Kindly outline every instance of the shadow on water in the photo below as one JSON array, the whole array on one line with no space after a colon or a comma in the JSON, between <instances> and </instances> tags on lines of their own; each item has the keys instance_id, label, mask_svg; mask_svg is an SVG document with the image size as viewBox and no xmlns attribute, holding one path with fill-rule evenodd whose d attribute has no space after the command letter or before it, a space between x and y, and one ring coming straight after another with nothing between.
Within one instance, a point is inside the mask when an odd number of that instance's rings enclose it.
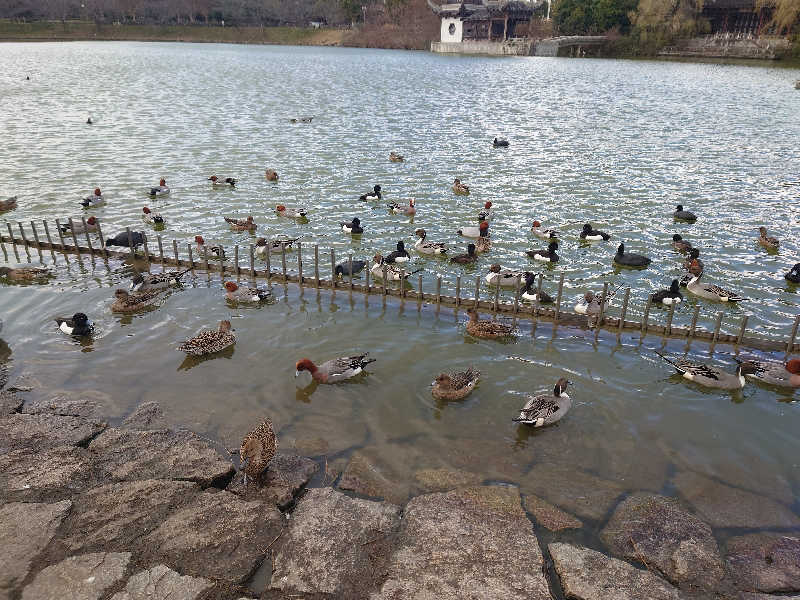
<instances>
[{"instance_id":1,"label":"shadow on water","mask_svg":"<svg viewBox=\"0 0 800 600\"><path fill-rule=\"evenodd\" d=\"M230 360L232 358L235 351L235 345L229 347L224 350L209 355L199 356L186 356L182 363L178 366L177 371L187 371L200 365L206 362L221 358Z\"/></svg>"}]
</instances>

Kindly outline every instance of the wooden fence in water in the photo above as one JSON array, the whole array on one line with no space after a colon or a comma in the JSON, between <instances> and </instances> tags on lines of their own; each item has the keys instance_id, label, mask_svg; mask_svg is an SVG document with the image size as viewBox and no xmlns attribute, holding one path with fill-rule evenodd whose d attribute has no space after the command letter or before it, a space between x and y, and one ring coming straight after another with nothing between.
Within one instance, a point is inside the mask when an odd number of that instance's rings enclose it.
<instances>
[{"instance_id":1,"label":"wooden fence in water","mask_svg":"<svg viewBox=\"0 0 800 600\"><path fill-rule=\"evenodd\" d=\"M157 253L148 246L147 235L140 251L131 247L121 251L106 248L99 219L96 223L98 240L95 245L86 227L86 220L75 224L71 218L63 225L57 218L54 223L58 238L55 242L47 221L41 221L42 238L35 222L31 220L29 236L22 223L17 222L18 237L10 221L5 223L8 235L0 229L0 243L7 262L9 257L4 244L21 245L27 250L34 247L38 252L62 253L67 261L69 255L109 258L143 260L149 265L174 266L211 273L286 283L317 289L342 290L369 295L388 296L458 310L476 309L519 318L548 321L552 323L615 332L638 332L643 336L653 334L673 339L698 340L712 345L726 344L765 351L782 352L787 356L800 348L795 341L800 323L800 314L787 327L787 336L784 340L759 336L747 330L748 315L742 317L736 334L720 332L724 312L716 313L714 330L699 328L700 304L696 305L689 326L673 325L674 305L670 306L664 325L651 322L649 298L644 307L641 320L628 320L630 288L624 290L620 316L601 314L589 317L563 310L564 272L560 274L557 293L553 305L525 304L520 302L521 281L517 281L513 302L500 301L500 286L487 286L482 298L483 275L479 274L473 284L456 277L455 296L442 294L442 275L437 275L434 293L424 290L421 274L414 282L405 272L403 281L370 280L370 267L365 268L362 282L354 281L352 274L339 278L336 273L336 255L333 249L321 253L317 245L313 246L313 261L304 263L302 242L296 242L297 252L267 252L265 268L257 269L255 247L250 245L240 252L240 245L233 246L233 257L231 265L222 251L219 256L210 256L206 247L202 256L195 257L191 243L186 245L183 259L176 239L166 246L162 236L157 235ZM328 269L326 258L330 256L330 280L321 274ZM290 270L286 257L294 255L294 270ZM536 288L541 291L543 276L539 274ZM79 245L78 236L85 240L86 246ZM84 228L79 234L74 231L76 225ZM243 268L240 263L240 257L248 261ZM66 233L61 230L66 223L70 226ZM281 261L273 270L272 260ZM608 282L602 293L608 294Z\"/></svg>"}]
</instances>

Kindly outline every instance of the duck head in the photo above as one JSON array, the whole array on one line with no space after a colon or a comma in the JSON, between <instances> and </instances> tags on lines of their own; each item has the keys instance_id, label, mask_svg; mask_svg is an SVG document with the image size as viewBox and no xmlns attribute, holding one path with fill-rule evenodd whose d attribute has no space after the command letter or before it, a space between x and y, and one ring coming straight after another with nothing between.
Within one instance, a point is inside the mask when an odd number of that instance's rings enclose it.
<instances>
[{"instance_id":1,"label":"duck head","mask_svg":"<svg viewBox=\"0 0 800 600\"><path fill-rule=\"evenodd\" d=\"M95 196L102 196L101 191L99 187L97 188L95 188L93 193L94 193Z\"/></svg>"},{"instance_id":2,"label":"duck head","mask_svg":"<svg viewBox=\"0 0 800 600\"><path fill-rule=\"evenodd\" d=\"M493 273L499 273L501 270L501 265L497 264L494 264L490 266L489 271Z\"/></svg>"},{"instance_id":3,"label":"duck head","mask_svg":"<svg viewBox=\"0 0 800 600\"><path fill-rule=\"evenodd\" d=\"M159 186L166 186L166 182L164 178L161 178L159 181Z\"/></svg>"},{"instance_id":4,"label":"duck head","mask_svg":"<svg viewBox=\"0 0 800 600\"><path fill-rule=\"evenodd\" d=\"M485 209L491 209L492 205L492 202L488 201L487 201L484 206Z\"/></svg>"},{"instance_id":5,"label":"duck head","mask_svg":"<svg viewBox=\"0 0 800 600\"><path fill-rule=\"evenodd\" d=\"M586 303L590 303L589 304L593 302L595 298L595 294L591 291L587 291L584 295L584 299Z\"/></svg>"},{"instance_id":6,"label":"duck head","mask_svg":"<svg viewBox=\"0 0 800 600\"><path fill-rule=\"evenodd\" d=\"M352 226L353 225L357 227L360 226L360 219L356 217L357 218L353 218L352 222Z\"/></svg>"},{"instance_id":7,"label":"duck head","mask_svg":"<svg viewBox=\"0 0 800 600\"><path fill-rule=\"evenodd\" d=\"M373 190L376 194L380 193L382 188L381 187L380 185L374 185Z\"/></svg>"},{"instance_id":8,"label":"duck head","mask_svg":"<svg viewBox=\"0 0 800 600\"><path fill-rule=\"evenodd\" d=\"M682 204L678 204L676 208L676 211L683 211L683 206Z\"/></svg>"},{"instance_id":9,"label":"duck head","mask_svg":"<svg viewBox=\"0 0 800 600\"><path fill-rule=\"evenodd\" d=\"M459 185L461 184L461 180L459 178L455 178L454 181L454 185Z\"/></svg>"},{"instance_id":10,"label":"duck head","mask_svg":"<svg viewBox=\"0 0 800 600\"><path fill-rule=\"evenodd\" d=\"M225 289L229 292L234 292L238 289L238 285L235 282L231 281L227 281L224 285Z\"/></svg>"},{"instance_id":11,"label":"duck head","mask_svg":"<svg viewBox=\"0 0 800 600\"><path fill-rule=\"evenodd\" d=\"M558 397L567 390L567 386L570 382L564 378L560 378L557 382L554 387L554 396Z\"/></svg>"},{"instance_id":12,"label":"duck head","mask_svg":"<svg viewBox=\"0 0 800 600\"><path fill-rule=\"evenodd\" d=\"M677 293L679 290L679 280L675 279L671 282L670 288L670 292L673 293Z\"/></svg>"},{"instance_id":13,"label":"duck head","mask_svg":"<svg viewBox=\"0 0 800 600\"><path fill-rule=\"evenodd\" d=\"M673 241L675 242L682 241L682 236L678 234L674 234L672 237Z\"/></svg>"},{"instance_id":14,"label":"duck head","mask_svg":"<svg viewBox=\"0 0 800 600\"><path fill-rule=\"evenodd\" d=\"M95 225L97 221L96 217L92 216L87 219L87 224L91 225Z\"/></svg>"},{"instance_id":15,"label":"duck head","mask_svg":"<svg viewBox=\"0 0 800 600\"><path fill-rule=\"evenodd\" d=\"M473 308L467 309L467 313L469 317L471 322L477 322L478 320L478 312Z\"/></svg>"},{"instance_id":16,"label":"duck head","mask_svg":"<svg viewBox=\"0 0 800 600\"><path fill-rule=\"evenodd\" d=\"M536 228L541 227L541 225L540 221L536 220L535 220L532 225L532 227Z\"/></svg>"},{"instance_id":17,"label":"duck head","mask_svg":"<svg viewBox=\"0 0 800 600\"><path fill-rule=\"evenodd\" d=\"M524 276L525 282L528 287L532 286L536 279L536 274L531 272L524 272Z\"/></svg>"},{"instance_id":18,"label":"duck head","mask_svg":"<svg viewBox=\"0 0 800 600\"><path fill-rule=\"evenodd\" d=\"M790 359L786 364L786 369L789 373L796 374L800 374L800 359Z\"/></svg>"},{"instance_id":19,"label":"duck head","mask_svg":"<svg viewBox=\"0 0 800 600\"><path fill-rule=\"evenodd\" d=\"M625 252L625 248L624 243L620 243L620 244L618 247L617 254L619 255L623 255Z\"/></svg>"},{"instance_id":20,"label":"duck head","mask_svg":"<svg viewBox=\"0 0 800 600\"><path fill-rule=\"evenodd\" d=\"M373 257L373 262L376 264L380 264L383 262L383 258L381 254L380 253L376 253Z\"/></svg>"},{"instance_id":21,"label":"duck head","mask_svg":"<svg viewBox=\"0 0 800 600\"><path fill-rule=\"evenodd\" d=\"M212 175L212 176L207 179L211 181L213 182L217 182L218 181L218 177L216 175Z\"/></svg>"},{"instance_id":22,"label":"duck head","mask_svg":"<svg viewBox=\"0 0 800 600\"><path fill-rule=\"evenodd\" d=\"M800 273L800 263L797 263L792 267L791 272L796 273Z\"/></svg>"},{"instance_id":23,"label":"duck head","mask_svg":"<svg viewBox=\"0 0 800 600\"><path fill-rule=\"evenodd\" d=\"M151 212L149 208L145 206L145 207L142 208L144 214L150 214Z\"/></svg>"},{"instance_id":24,"label":"duck head","mask_svg":"<svg viewBox=\"0 0 800 600\"><path fill-rule=\"evenodd\" d=\"M552 243L551 241L548 247L548 251L549 253L553 253L557 250L559 246L557 242L553 241Z\"/></svg>"},{"instance_id":25,"label":"duck head","mask_svg":"<svg viewBox=\"0 0 800 600\"><path fill-rule=\"evenodd\" d=\"M426 233L424 229L420 228L415 230L415 235L420 238L424 240L426 236Z\"/></svg>"},{"instance_id":26,"label":"duck head","mask_svg":"<svg viewBox=\"0 0 800 600\"><path fill-rule=\"evenodd\" d=\"M246 220L248 224L252 224L253 222L253 218L252 216L248 216Z\"/></svg>"},{"instance_id":27,"label":"duck head","mask_svg":"<svg viewBox=\"0 0 800 600\"><path fill-rule=\"evenodd\" d=\"M267 245L267 243L266 239L262 237L263 238L258 238L256 242L256 246L262 247Z\"/></svg>"},{"instance_id":28,"label":"duck head","mask_svg":"<svg viewBox=\"0 0 800 600\"><path fill-rule=\"evenodd\" d=\"M475 244L471 243L467 245L468 256L472 256L475 254L476 248Z\"/></svg>"},{"instance_id":29,"label":"duck head","mask_svg":"<svg viewBox=\"0 0 800 600\"><path fill-rule=\"evenodd\" d=\"M759 230L761 237L767 237L767 231L765 227L764 226L760 226L762 227L759 227Z\"/></svg>"},{"instance_id":30,"label":"duck head","mask_svg":"<svg viewBox=\"0 0 800 600\"><path fill-rule=\"evenodd\" d=\"M740 375L754 374L758 372L756 365L750 361L746 361L739 364L736 371L737 375L742 376Z\"/></svg>"},{"instance_id":31,"label":"duck head","mask_svg":"<svg viewBox=\"0 0 800 600\"><path fill-rule=\"evenodd\" d=\"M585 225L584 223L582 230L584 233L588 233L591 232L592 228L590 223L586 223Z\"/></svg>"},{"instance_id":32,"label":"duck head","mask_svg":"<svg viewBox=\"0 0 800 600\"><path fill-rule=\"evenodd\" d=\"M231 321L227 320L221 320L219 324L218 331L221 332L228 332L232 331Z\"/></svg>"},{"instance_id":33,"label":"duck head","mask_svg":"<svg viewBox=\"0 0 800 600\"><path fill-rule=\"evenodd\" d=\"M126 290L121 289L117 289L116 291L115 289L115 297L118 299L123 300L127 298L129 294Z\"/></svg>"},{"instance_id":34,"label":"duck head","mask_svg":"<svg viewBox=\"0 0 800 600\"><path fill-rule=\"evenodd\" d=\"M88 318L86 314L78 312L80 313L75 313L72 317L73 324L80 327L86 325L88 322Z\"/></svg>"},{"instance_id":35,"label":"duck head","mask_svg":"<svg viewBox=\"0 0 800 600\"><path fill-rule=\"evenodd\" d=\"M396 247L397 251L402 253L402 252L406 251L404 249L404 242L402 241L398 241Z\"/></svg>"},{"instance_id":36,"label":"duck head","mask_svg":"<svg viewBox=\"0 0 800 600\"><path fill-rule=\"evenodd\" d=\"M447 390L451 389L452 385L451 386L452 381L450 376L446 373L442 373L435 379L434 384L439 386L442 389Z\"/></svg>"},{"instance_id":37,"label":"duck head","mask_svg":"<svg viewBox=\"0 0 800 600\"><path fill-rule=\"evenodd\" d=\"M286 209L286 207L284 205L280 204L276 206L276 211L281 212L285 211Z\"/></svg>"},{"instance_id":38,"label":"duck head","mask_svg":"<svg viewBox=\"0 0 800 600\"><path fill-rule=\"evenodd\" d=\"M699 253L700 255L699 249L695 248L693 248L690 252L690 258L694 260L695 259L699 258Z\"/></svg>"},{"instance_id":39,"label":"duck head","mask_svg":"<svg viewBox=\"0 0 800 600\"><path fill-rule=\"evenodd\" d=\"M304 371L308 371L313 374L317 369L316 365L308 358L304 358L296 362L296 370L295 377L299 376L300 372Z\"/></svg>"},{"instance_id":40,"label":"duck head","mask_svg":"<svg viewBox=\"0 0 800 600\"><path fill-rule=\"evenodd\" d=\"M197 235L196 237L195 235L195 240L196 244L201 245L201 246L205 243L204 239L201 235Z\"/></svg>"},{"instance_id":41,"label":"duck head","mask_svg":"<svg viewBox=\"0 0 800 600\"><path fill-rule=\"evenodd\" d=\"M488 235L489 223L485 221L479 225L479 229L480 237L487 237Z\"/></svg>"},{"instance_id":42,"label":"duck head","mask_svg":"<svg viewBox=\"0 0 800 600\"><path fill-rule=\"evenodd\" d=\"M415 205L415 201L412 197L409 202L410 207L412 207L412 209Z\"/></svg>"}]
</instances>

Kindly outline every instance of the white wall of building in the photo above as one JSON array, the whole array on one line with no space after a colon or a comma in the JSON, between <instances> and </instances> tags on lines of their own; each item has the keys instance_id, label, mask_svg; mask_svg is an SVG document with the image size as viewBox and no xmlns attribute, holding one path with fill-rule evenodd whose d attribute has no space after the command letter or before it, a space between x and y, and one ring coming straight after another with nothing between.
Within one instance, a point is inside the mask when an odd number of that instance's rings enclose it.
<instances>
[{"instance_id":1,"label":"white wall of building","mask_svg":"<svg viewBox=\"0 0 800 600\"><path fill-rule=\"evenodd\" d=\"M460 18L442 18L441 25L441 42L462 42L463 36L463 24Z\"/></svg>"}]
</instances>

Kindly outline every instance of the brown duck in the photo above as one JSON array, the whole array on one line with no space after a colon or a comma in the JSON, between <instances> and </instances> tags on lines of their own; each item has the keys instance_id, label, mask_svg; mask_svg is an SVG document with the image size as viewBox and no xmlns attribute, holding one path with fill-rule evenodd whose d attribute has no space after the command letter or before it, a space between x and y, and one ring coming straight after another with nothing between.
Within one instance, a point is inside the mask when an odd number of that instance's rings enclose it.
<instances>
[{"instance_id":1,"label":"brown duck","mask_svg":"<svg viewBox=\"0 0 800 600\"><path fill-rule=\"evenodd\" d=\"M513 335L513 327L504 324L492 321L483 321L479 320L477 311L470 309L467 312L470 318L466 326L466 330L468 334L474 337L489 339L507 338Z\"/></svg>"},{"instance_id":2,"label":"brown duck","mask_svg":"<svg viewBox=\"0 0 800 600\"><path fill-rule=\"evenodd\" d=\"M278 174L275 170L267 168L265 172L266 179L273 182L277 182L279 178Z\"/></svg>"},{"instance_id":3,"label":"brown duck","mask_svg":"<svg viewBox=\"0 0 800 600\"><path fill-rule=\"evenodd\" d=\"M474 388L481 373L470 367L465 372L443 373L438 376L434 382L432 390L432 394L435 399L440 400L454 401L462 399L469 395Z\"/></svg>"},{"instance_id":4,"label":"brown duck","mask_svg":"<svg viewBox=\"0 0 800 600\"><path fill-rule=\"evenodd\" d=\"M779 241L777 238L767 235L767 231L765 227L761 226L763 227L759 227L760 236L758 240L759 245L769 250L777 250L779 246Z\"/></svg>"},{"instance_id":5,"label":"brown duck","mask_svg":"<svg viewBox=\"0 0 800 600\"><path fill-rule=\"evenodd\" d=\"M224 220L231 225L231 228L235 231L255 231L257 227L253 220L253 216L248 216L247 219L238 219L234 218L224 217Z\"/></svg>"},{"instance_id":6,"label":"brown duck","mask_svg":"<svg viewBox=\"0 0 800 600\"><path fill-rule=\"evenodd\" d=\"M18 268L0 267L0 277L5 278L11 281L26 282L46 278L52 276L47 268L40 268L26 267Z\"/></svg>"},{"instance_id":7,"label":"brown duck","mask_svg":"<svg viewBox=\"0 0 800 600\"><path fill-rule=\"evenodd\" d=\"M111 307L111 312L122 313L132 313L146 308L152 305L159 294L162 290L146 290L134 293L128 293L126 290L120 289L115 290L115 301Z\"/></svg>"},{"instance_id":8,"label":"brown duck","mask_svg":"<svg viewBox=\"0 0 800 600\"><path fill-rule=\"evenodd\" d=\"M275 455L278 447L276 436L270 419L265 419L260 425L243 438L240 451L241 468L244 472L244 484L247 485L248 477L256 480L263 471L267 468L269 463Z\"/></svg>"},{"instance_id":9,"label":"brown duck","mask_svg":"<svg viewBox=\"0 0 800 600\"><path fill-rule=\"evenodd\" d=\"M191 356L202 356L222 351L235 344L236 340L235 336L232 332L231 324L229 320L220 321L218 330L205 330L201 332L196 336L185 341L177 349Z\"/></svg>"}]
</instances>

